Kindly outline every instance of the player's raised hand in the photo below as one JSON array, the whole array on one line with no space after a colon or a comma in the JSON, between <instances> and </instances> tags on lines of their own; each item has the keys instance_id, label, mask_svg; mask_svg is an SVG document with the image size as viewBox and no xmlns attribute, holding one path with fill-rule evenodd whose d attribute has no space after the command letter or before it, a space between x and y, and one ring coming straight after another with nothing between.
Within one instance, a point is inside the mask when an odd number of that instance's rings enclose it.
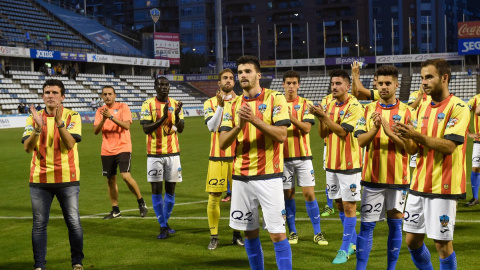
<instances>
[{"instance_id":1,"label":"player's raised hand","mask_svg":"<svg viewBox=\"0 0 480 270\"><path fill-rule=\"evenodd\" d=\"M245 103L245 104L241 106L239 112L238 110L238 114L240 119L240 126L242 127L247 123L245 122L250 122L254 121L255 117L255 115L252 109L248 103Z\"/></svg>"},{"instance_id":2,"label":"player's raised hand","mask_svg":"<svg viewBox=\"0 0 480 270\"><path fill-rule=\"evenodd\" d=\"M218 89L216 93L216 95L218 106L223 107L224 107L224 100L225 96L221 90L222 89Z\"/></svg>"},{"instance_id":3,"label":"player's raised hand","mask_svg":"<svg viewBox=\"0 0 480 270\"><path fill-rule=\"evenodd\" d=\"M40 128L42 127L44 123L42 118L38 113L36 110L35 106L32 103L30 106L30 110L32 114L32 116L35 122L37 127Z\"/></svg>"},{"instance_id":4,"label":"player's raised hand","mask_svg":"<svg viewBox=\"0 0 480 270\"><path fill-rule=\"evenodd\" d=\"M386 135L390 137L393 135L394 135L394 133L388 122L383 116L379 116L381 121L381 124Z\"/></svg>"},{"instance_id":5,"label":"player's raised hand","mask_svg":"<svg viewBox=\"0 0 480 270\"><path fill-rule=\"evenodd\" d=\"M103 119L105 120L111 116L111 114L107 108L105 106L101 112L102 116L103 114Z\"/></svg>"},{"instance_id":6,"label":"player's raised hand","mask_svg":"<svg viewBox=\"0 0 480 270\"><path fill-rule=\"evenodd\" d=\"M382 120L380 114L378 112L374 112L371 117L373 121L374 125L377 129L378 130L382 125Z\"/></svg>"},{"instance_id":7,"label":"player's raised hand","mask_svg":"<svg viewBox=\"0 0 480 270\"><path fill-rule=\"evenodd\" d=\"M358 61L353 61L352 65L351 63L352 72L352 76L358 76L360 72L359 69L360 71L360 65Z\"/></svg>"},{"instance_id":8,"label":"player's raised hand","mask_svg":"<svg viewBox=\"0 0 480 270\"><path fill-rule=\"evenodd\" d=\"M63 106L62 104L58 104L56 108L53 112L55 121L58 124L56 125L61 125L62 121L63 122L62 118Z\"/></svg>"},{"instance_id":9,"label":"player's raised hand","mask_svg":"<svg viewBox=\"0 0 480 270\"><path fill-rule=\"evenodd\" d=\"M181 111L183 104L180 100L177 105L177 108L175 110L175 116L178 117L180 112L181 112Z\"/></svg>"}]
</instances>

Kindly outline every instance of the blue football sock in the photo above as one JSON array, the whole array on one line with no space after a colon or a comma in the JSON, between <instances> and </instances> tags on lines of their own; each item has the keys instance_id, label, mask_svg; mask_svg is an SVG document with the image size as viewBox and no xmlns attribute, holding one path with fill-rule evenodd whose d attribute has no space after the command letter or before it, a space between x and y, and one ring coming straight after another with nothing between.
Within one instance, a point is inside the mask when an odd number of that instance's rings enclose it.
<instances>
[{"instance_id":1,"label":"blue football sock","mask_svg":"<svg viewBox=\"0 0 480 270\"><path fill-rule=\"evenodd\" d=\"M286 219L288 227L290 232L297 232L295 224L296 207L295 200L293 199L289 200L285 200Z\"/></svg>"},{"instance_id":2,"label":"blue football sock","mask_svg":"<svg viewBox=\"0 0 480 270\"><path fill-rule=\"evenodd\" d=\"M427 247L426 247L424 243L423 246L417 249L413 250L408 249L410 250L412 260L414 264L418 269L423 270L433 270L433 267L431 262L430 253Z\"/></svg>"},{"instance_id":3,"label":"blue football sock","mask_svg":"<svg viewBox=\"0 0 480 270\"><path fill-rule=\"evenodd\" d=\"M164 204L163 199L161 194L152 194L152 205L158 221L161 227L166 227L166 222L164 214Z\"/></svg>"},{"instance_id":4,"label":"blue football sock","mask_svg":"<svg viewBox=\"0 0 480 270\"><path fill-rule=\"evenodd\" d=\"M355 246L356 245L357 237L356 230L354 229L351 240L351 244L352 242ZM342 224L343 225L344 225L345 215L345 213L343 212L339 212L339 216L341 220Z\"/></svg>"},{"instance_id":5,"label":"blue football sock","mask_svg":"<svg viewBox=\"0 0 480 270\"><path fill-rule=\"evenodd\" d=\"M279 270L281 270L286 269L284 270L292 269L292 254L290 245L287 238L282 241L278 242L274 242L274 247L276 258L277 266Z\"/></svg>"},{"instance_id":6,"label":"blue football sock","mask_svg":"<svg viewBox=\"0 0 480 270\"><path fill-rule=\"evenodd\" d=\"M370 252L373 244L373 231L376 225L376 222L361 222L360 232L357 238L356 247L356 253L357 263L356 270L366 269Z\"/></svg>"},{"instance_id":7,"label":"blue football sock","mask_svg":"<svg viewBox=\"0 0 480 270\"><path fill-rule=\"evenodd\" d=\"M165 203L164 208L165 220L167 223L169 219L173 210L173 209L175 202L175 195L171 195L167 193L165 193Z\"/></svg>"},{"instance_id":8,"label":"blue football sock","mask_svg":"<svg viewBox=\"0 0 480 270\"><path fill-rule=\"evenodd\" d=\"M314 234L315 235L321 232L320 219L320 214L317 200L316 199L310 202L306 201L305 200L306 206L306 210L309 216L313 226Z\"/></svg>"},{"instance_id":9,"label":"blue football sock","mask_svg":"<svg viewBox=\"0 0 480 270\"><path fill-rule=\"evenodd\" d=\"M264 265L263 252L261 244L259 237L258 237L254 239L245 239L245 247L249 262L252 270L262 270L264 269Z\"/></svg>"},{"instance_id":10,"label":"blue football sock","mask_svg":"<svg viewBox=\"0 0 480 270\"><path fill-rule=\"evenodd\" d=\"M232 181L227 181L227 194L231 194L231 189L230 182Z\"/></svg>"},{"instance_id":11,"label":"blue football sock","mask_svg":"<svg viewBox=\"0 0 480 270\"><path fill-rule=\"evenodd\" d=\"M472 171L471 174L471 182L473 198L479 199L478 198L480 183L480 173L476 173Z\"/></svg>"},{"instance_id":12,"label":"blue football sock","mask_svg":"<svg viewBox=\"0 0 480 270\"><path fill-rule=\"evenodd\" d=\"M327 205L331 208L333 208L333 200L329 198L328 191L327 187L325 190L326 194L327 202Z\"/></svg>"},{"instance_id":13,"label":"blue football sock","mask_svg":"<svg viewBox=\"0 0 480 270\"><path fill-rule=\"evenodd\" d=\"M450 256L444 259L441 259L440 257L440 270L456 270L457 268L457 264L456 255L454 251Z\"/></svg>"},{"instance_id":14,"label":"blue football sock","mask_svg":"<svg viewBox=\"0 0 480 270\"><path fill-rule=\"evenodd\" d=\"M345 217L344 222L343 236L341 248L339 249L343 250L348 253L348 251L352 238L353 234L355 231L356 220L356 216L354 217Z\"/></svg>"},{"instance_id":15,"label":"blue football sock","mask_svg":"<svg viewBox=\"0 0 480 270\"><path fill-rule=\"evenodd\" d=\"M344 212L339 212L339 215L342 225L344 224L345 214Z\"/></svg>"},{"instance_id":16,"label":"blue football sock","mask_svg":"<svg viewBox=\"0 0 480 270\"><path fill-rule=\"evenodd\" d=\"M387 246L388 252L387 250L388 265L387 270L394 270L396 267L402 243L402 219L386 219L389 227L389 233L388 237Z\"/></svg>"}]
</instances>

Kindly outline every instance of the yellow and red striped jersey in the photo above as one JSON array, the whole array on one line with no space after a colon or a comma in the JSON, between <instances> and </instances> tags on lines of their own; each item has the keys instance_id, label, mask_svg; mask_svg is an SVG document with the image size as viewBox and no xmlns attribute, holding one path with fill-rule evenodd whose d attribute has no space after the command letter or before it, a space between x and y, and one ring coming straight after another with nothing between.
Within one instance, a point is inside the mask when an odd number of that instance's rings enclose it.
<instances>
[{"instance_id":1,"label":"yellow and red striped jersey","mask_svg":"<svg viewBox=\"0 0 480 270\"><path fill-rule=\"evenodd\" d=\"M365 154L362 173L362 185L371 187L386 188L409 188L410 182L409 156L405 149L395 144L386 134L382 126L376 134L369 145L365 147ZM374 128L374 123L371 115L376 111L388 121L390 128L397 122L407 124L409 119L412 117L412 112L409 106L397 100L395 106L382 106L379 101L373 102L365 106L365 111L364 116L358 120L355 130L355 136L368 132Z\"/></svg>"},{"instance_id":2,"label":"yellow and red striped jersey","mask_svg":"<svg viewBox=\"0 0 480 270\"><path fill-rule=\"evenodd\" d=\"M178 101L169 97L166 103L158 101L156 97L151 97L153 98L147 99L142 105L140 123L141 125L156 122L163 114L164 106L168 106L168 115L163 125L153 132L146 135L146 142L147 156L165 156L180 155L180 150L177 133L174 124L176 121L175 111L178 106ZM183 110L181 110L179 114L180 121L184 120Z\"/></svg>"},{"instance_id":3,"label":"yellow and red striped jersey","mask_svg":"<svg viewBox=\"0 0 480 270\"><path fill-rule=\"evenodd\" d=\"M418 90L413 92L412 92L409 97L407 104L409 105L413 104L416 100L419 94L420 90ZM423 91L422 100L421 102L431 102L431 96L428 95L424 92Z\"/></svg>"},{"instance_id":4,"label":"yellow and red striped jersey","mask_svg":"<svg viewBox=\"0 0 480 270\"><path fill-rule=\"evenodd\" d=\"M321 103L321 107L322 106L324 110L326 110L328 103L329 105L331 101L334 100L333 95L334 94L330 94L326 96L322 99ZM357 99L356 98L356 97L351 94L348 94L349 98Z\"/></svg>"},{"instance_id":5,"label":"yellow and red striped jersey","mask_svg":"<svg viewBox=\"0 0 480 270\"><path fill-rule=\"evenodd\" d=\"M466 137L468 129L470 114L466 104L460 98L451 95L441 102L434 105L430 102L422 102L417 109L414 124L417 132L430 137L446 139L454 142L458 145L452 154L446 155L422 145L418 143L417 166L413 173L412 182L410 186L411 193L416 195L423 196L445 198L449 199L466 198L466 192L465 184L466 174Z\"/></svg>"},{"instance_id":6,"label":"yellow and red striped jersey","mask_svg":"<svg viewBox=\"0 0 480 270\"><path fill-rule=\"evenodd\" d=\"M349 97L347 100L341 103L337 103L336 99L331 101L326 108L326 114L332 121L342 126L348 133L346 137L341 138L329 129L326 139L324 139L327 147L325 170L333 172L337 172L347 174L361 172L362 153L357 140L354 136L354 129L358 121L364 114L363 108L356 98Z\"/></svg>"},{"instance_id":7,"label":"yellow and red striped jersey","mask_svg":"<svg viewBox=\"0 0 480 270\"><path fill-rule=\"evenodd\" d=\"M310 145L310 139L309 134L303 134L295 125L291 124L287 130L287 138L283 145L284 160L312 159L312 155ZM297 119L302 122L307 122L313 125L315 124L315 120L313 115L308 112L308 108L307 104L313 105L311 101L302 97L298 96L293 100L287 102L288 108L290 109L292 117Z\"/></svg>"},{"instance_id":8,"label":"yellow and red striped jersey","mask_svg":"<svg viewBox=\"0 0 480 270\"><path fill-rule=\"evenodd\" d=\"M76 143L71 150L67 150L62 140L53 115L48 115L44 109L37 112L43 120L44 125L38 139L37 144L33 152L31 163L30 178L30 186L47 186L58 185L62 186L71 185L79 185L80 173L77 145ZM62 119L67 130L77 142L81 142L81 117L77 112L64 108L62 109ZM27 119L25 128L22 139L22 143L34 132L36 125L31 114Z\"/></svg>"},{"instance_id":9,"label":"yellow and red striped jersey","mask_svg":"<svg viewBox=\"0 0 480 270\"><path fill-rule=\"evenodd\" d=\"M236 142L236 156L234 160L234 168L232 178L236 180L253 180L277 178L283 176L283 147L281 143L276 142L271 138L266 136L252 124L247 122L237 137ZM239 124L240 119L237 112L243 105L248 103L255 115L269 125L282 126L289 126L290 124L286 99L281 93L268 89L263 88L261 94L255 98L248 99L243 96L239 96L225 104L223 117L219 132L225 131L229 131Z\"/></svg>"},{"instance_id":10,"label":"yellow and red striped jersey","mask_svg":"<svg viewBox=\"0 0 480 270\"><path fill-rule=\"evenodd\" d=\"M209 158L211 160L233 160L235 156L235 141L231 146L225 150L222 150L219 146L219 136L220 134L217 127L217 131L211 133L210 153ZM204 102L204 111L205 125L211 119L217 110L218 102L216 97L212 97Z\"/></svg>"},{"instance_id":11,"label":"yellow and red striped jersey","mask_svg":"<svg viewBox=\"0 0 480 270\"><path fill-rule=\"evenodd\" d=\"M473 114L474 128L474 132L478 134L479 132L480 134L480 126L479 128L480 120L480 116L476 115L475 112L475 111L478 105L479 107L480 101L480 94L477 94L469 100L467 104L470 110L474 112ZM480 143L480 140L476 139L474 139L474 143Z\"/></svg>"}]
</instances>

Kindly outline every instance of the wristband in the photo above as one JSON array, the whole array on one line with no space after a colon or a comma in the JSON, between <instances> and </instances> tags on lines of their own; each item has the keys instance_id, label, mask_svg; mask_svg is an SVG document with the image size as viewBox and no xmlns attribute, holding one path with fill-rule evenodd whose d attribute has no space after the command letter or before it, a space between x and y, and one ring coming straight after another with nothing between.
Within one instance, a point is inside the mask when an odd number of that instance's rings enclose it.
<instances>
[{"instance_id":1,"label":"wristband","mask_svg":"<svg viewBox=\"0 0 480 270\"><path fill-rule=\"evenodd\" d=\"M114 117L112 114L109 118L111 120L113 120L113 116Z\"/></svg>"},{"instance_id":2,"label":"wristband","mask_svg":"<svg viewBox=\"0 0 480 270\"><path fill-rule=\"evenodd\" d=\"M40 135L41 133L41 129L34 129L34 132L36 135Z\"/></svg>"},{"instance_id":3,"label":"wristband","mask_svg":"<svg viewBox=\"0 0 480 270\"><path fill-rule=\"evenodd\" d=\"M58 130L59 129L65 127L65 123L63 121L61 125L57 125Z\"/></svg>"}]
</instances>

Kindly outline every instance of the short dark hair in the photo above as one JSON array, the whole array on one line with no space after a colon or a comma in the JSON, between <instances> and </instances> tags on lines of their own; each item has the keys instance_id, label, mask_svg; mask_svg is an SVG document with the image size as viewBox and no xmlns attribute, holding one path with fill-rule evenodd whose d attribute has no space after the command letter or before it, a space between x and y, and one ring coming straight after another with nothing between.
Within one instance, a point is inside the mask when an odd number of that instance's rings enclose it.
<instances>
[{"instance_id":1,"label":"short dark hair","mask_svg":"<svg viewBox=\"0 0 480 270\"><path fill-rule=\"evenodd\" d=\"M48 86L58 86L61 90L61 95L64 96L65 94L65 88L63 82L59 80L55 79L49 79L48 81L47 79L43 85L42 90L43 88L43 94L45 91L45 87Z\"/></svg>"},{"instance_id":2,"label":"short dark hair","mask_svg":"<svg viewBox=\"0 0 480 270\"><path fill-rule=\"evenodd\" d=\"M229 72L227 73L232 73L230 74L234 75L234 73L230 68L226 68L224 69L219 73L219 77L218 80L220 81L223 74Z\"/></svg>"},{"instance_id":3,"label":"short dark hair","mask_svg":"<svg viewBox=\"0 0 480 270\"><path fill-rule=\"evenodd\" d=\"M330 82L333 77L342 77L342 78L347 80L349 84L351 83L349 74L344 70L340 69L333 69L329 74L330 78Z\"/></svg>"},{"instance_id":4,"label":"short dark hair","mask_svg":"<svg viewBox=\"0 0 480 270\"><path fill-rule=\"evenodd\" d=\"M114 94L116 94L115 89L113 86L108 85L104 86L103 85L102 92L103 94L103 90L107 88L109 88L113 89Z\"/></svg>"},{"instance_id":5,"label":"short dark hair","mask_svg":"<svg viewBox=\"0 0 480 270\"><path fill-rule=\"evenodd\" d=\"M437 70L440 77L446 74L447 76L448 74L448 82L450 82L451 78L451 71L450 66L446 60L445 59L437 58L435 59L430 59L423 62L422 61L421 67L423 68L429 65L433 65Z\"/></svg>"},{"instance_id":6,"label":"short dark hair","mask_svg":"<svg viewBox=\"0 0 480 270\"><path fill-rule=\"evenodd\" d=\"M399 76L398 70L395 66L389 65L385 65L378 68L375 73L375 76L391 76L396 79L398 80L398 76Z\"/></svg>"},{"instance_id":7,"label":"short dark hair","mask_svg":"<svg viewBox=\"0 0 480 270\"><path fill-rule=\"evenodd\" d=\"M242 64L253 64L255 67L256 72L260 73L261 71L260 64L258 58L254 56L250 55L246 55L239 57L236 61L237 67Z\"/></svg>"},{"instance_id":8,"label":"short dark hair","mask_svg":"<svg viewBox=\"0 0 480 270\"><path fill-rule=\"evenodd\" d=\"M161 79L162 81L163 79L168 81L169 82L168 78L165 77L165 76L161 76L157 78L156 78L154 82L154 86L158 86Z\"/></svg>"},{"instance_id":9,"label":"short dark hair","mask_svg":"<svg viewBox=\"0 0 480 270\"><path fill-rule=\"evenodd\" d=\"M296 78L298 79L298 83L300 83L300 75L297 71L293 70L288 70L290 71L285 72L283 76L283 82L287 81L286 80L286 78Z\"/></svg>"}]
</instances>

